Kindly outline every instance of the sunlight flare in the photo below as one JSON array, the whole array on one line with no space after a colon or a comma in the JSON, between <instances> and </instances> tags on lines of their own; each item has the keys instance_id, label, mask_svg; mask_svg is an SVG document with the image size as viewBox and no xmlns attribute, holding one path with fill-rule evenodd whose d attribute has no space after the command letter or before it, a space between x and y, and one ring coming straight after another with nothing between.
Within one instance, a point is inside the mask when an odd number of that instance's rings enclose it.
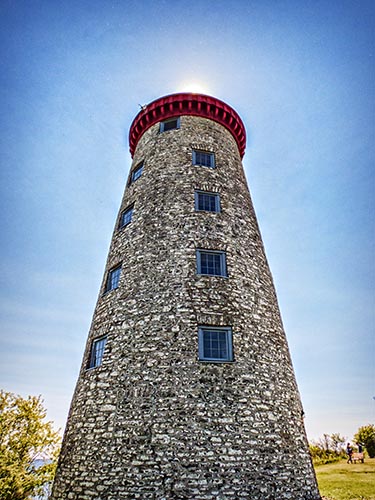
<instances>
[{"instance_id":1,"label":"sunlight flare","mask_svg":"<svg viewBox=\"0 0 375 500\"><path fill-rule=\"evenodd\" d=\"M187 92L203 94L210 95L210 91L208 87L208 86L203 83L195 81L186 81L177 86L177 91L180 92Z\"/></svg>"}]
</instances>

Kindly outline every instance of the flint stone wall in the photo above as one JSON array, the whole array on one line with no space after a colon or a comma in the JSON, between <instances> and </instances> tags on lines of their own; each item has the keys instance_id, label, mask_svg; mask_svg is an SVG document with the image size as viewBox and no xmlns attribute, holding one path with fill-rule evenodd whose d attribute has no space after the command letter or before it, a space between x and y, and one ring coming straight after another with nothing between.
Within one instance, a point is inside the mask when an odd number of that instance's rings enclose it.
<instances>
[{"instance_id":1,"label":"flint stone wall","mask_svg":"<svg viewBox=\"0 0 375 500\"><path fill-rule=\"evenodd\" d=\"M133 168L144 161L143 176L126 188L119 214L128 206L135 205L130 225L120 230L116 221L106 268L69 417L52 497L56 500L69 499L97 500L138 499L146 500L193 499L315 500L320 498L309 454L302 418L302 409L273 285L235 139L223 126L204 118L182 116L180 129L159 133L158 124L146 131L139 142L134 157ZM231 326L233 331L234 362L218 364L198 362L198 325ZM196 248L226 251L228 277L202 276L196 273ZM197 212L194 207L195 189L220 193L221 213ZM86 370L92 340L108 335L102 366ZM192 149L215 152L216 169L192 165ZM123 265L119 288L103 295L107 271L119 263Z\"/></svg>"}]
</instances>

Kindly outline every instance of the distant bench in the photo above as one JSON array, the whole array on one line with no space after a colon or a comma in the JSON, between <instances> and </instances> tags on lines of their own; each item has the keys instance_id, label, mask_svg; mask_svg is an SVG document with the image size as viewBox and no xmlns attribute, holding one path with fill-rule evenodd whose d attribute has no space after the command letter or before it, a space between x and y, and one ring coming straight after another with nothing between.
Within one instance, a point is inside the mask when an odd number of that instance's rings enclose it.
<instances>
[{"instance_id":1,"label":"distant bench","mask_svg":"<svg viewBox=\"0 0 375 500\"><path fill-rule=\"evenodd\" d=\"M352 457L352 461L356 462L358 461L362 461L360 462L364 463L364 453L353 453L351 459Z\"/></svg>"}]
</instances>

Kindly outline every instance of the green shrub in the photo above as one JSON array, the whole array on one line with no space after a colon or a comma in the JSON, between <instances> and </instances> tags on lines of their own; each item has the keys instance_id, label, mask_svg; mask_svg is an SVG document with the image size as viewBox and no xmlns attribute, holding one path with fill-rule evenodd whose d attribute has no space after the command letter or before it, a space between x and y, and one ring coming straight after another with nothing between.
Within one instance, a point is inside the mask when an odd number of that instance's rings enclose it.
<instances>
[{"instance_id":1,"label":"green shrub","mask_svg":"<svg viewBox=\"0 0 375 500\"><path fill-rule=\"evenodd\" d=\"M319 465L337 462L341 459L346 457L344 448L345 438L341 436L337 433L338 434L330 434L332 435L324 434L323 436L319 441L310 443L310 451L314 465Z\"/></svg>"},{"instance_id":2,"label":"green shrub","mask_svg":"<svg viewBox=\"0 0 375 500\"><path fill-rule=\"evenodd\" d=\"M370 458L375 458L375 426L369 423L368 425L360 427L354 437L354 439L358 444L361 443L365 448Z\"/></svg>"}]
</instances>

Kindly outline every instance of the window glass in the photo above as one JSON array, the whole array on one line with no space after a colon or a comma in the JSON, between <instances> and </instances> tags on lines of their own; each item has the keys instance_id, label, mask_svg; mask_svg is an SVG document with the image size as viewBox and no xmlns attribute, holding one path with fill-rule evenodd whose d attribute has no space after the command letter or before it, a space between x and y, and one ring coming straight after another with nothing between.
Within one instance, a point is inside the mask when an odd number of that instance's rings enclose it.
<instances>
[{"instance_id":1,"label":"window glass","mask_svg":"<svg viewBox=\"0 0 375 500\"><path fill-rule=\"evenodd\" d=\"M193 150L193 165L203 166L211 168L215 168L214 153L210 153L197 150Z\"/></svg>"},{"instance_id":2,"label":"window glass","mask_svg":"<svg viewBox=\"0 0 375 500\"><path fill-rule=\"evenodd\" d=\"M121 273L121 265L113 269L108 272L107 280L106 285L105 292L115 289L118 287Z\"/></svg>"},{"instance_id":3,"label":"window glass","mask_svg":"<svg viewBox=\"0 0 375 500\"><path fill-rule=\"evenodd\" d=\"M210 275L221 276L226 276L226 259L225 252L219 251L197 250L197 270L198 274Z\"/></svg>"},{"instance_id":4,"label":"window glass","mask_svg":"<svg viewBox=\"0 0 375 500\"><path fill-rule=\"evenodd\" d=\"M119 224L119 228L121 228L127 225L131 222L133 210L133 206L131 206L123 211L121 215Z\"/></svg>"},{"instance_id":5,"label":"window glass","mask_svg":"<svg viewBox=\"0 0 375 500\"><path fill-rule=\"evenodd\" d=\"M170 119L164 121L160 123L160 132L164 132L166 131L180 128L180 118L178 117Z\"/></svg>"},{"instance_id":6,"label":"window glass","mask_svg":"<svg viewBox=\"0 0 375 500\"><path fill-rule=\"evenodd\" d=\"M135 182L142 174L143 170L143 163L141 163L134 169L131 175L131 183Z\"/></svg>"},{"instance_id":7,"label":"window glass","mask_svg":"<svg viewBox=\"0 0 375 500\"><path fill-rule=\"evenodd\" d=\"M90 356L88 366L88 368L93 368L101 365L102 363L103 356L107 337L103 337L101 338L93 341L91 348Z\"/></svg>"},{"instance_id":8,"label":"window glass","mask_svg":"<svg viewBox=\"0 0 375 500\"><path fill-rule=\"evenodd\" d=\"M203 211L220 212L220 199L219 194L215 193L211 193L202 191L195 191L195 209L198 211Z\"/></svg>"},{"instance_id":9,"label":"window glass","mask_svg":"<svg viewBox=\"0 0 375 500\"><path fill-rule=\"evenodd\" d=\"M227 327L199 327L199 360L216 361L233 361L232 335L231 328Z\"/></svg>"}]
</instances>

